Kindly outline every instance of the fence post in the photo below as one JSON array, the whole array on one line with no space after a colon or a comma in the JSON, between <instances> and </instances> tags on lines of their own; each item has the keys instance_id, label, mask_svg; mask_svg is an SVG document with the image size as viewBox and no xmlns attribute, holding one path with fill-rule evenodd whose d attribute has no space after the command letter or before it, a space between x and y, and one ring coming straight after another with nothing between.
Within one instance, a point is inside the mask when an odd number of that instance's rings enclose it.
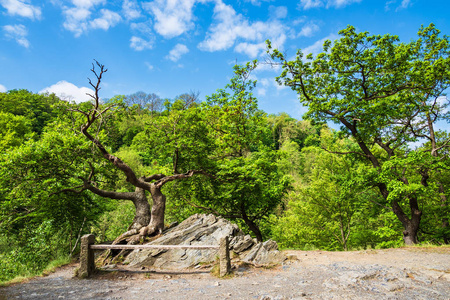
<instances>
[{"instance_id":1,"label":"fence post","mask_svg":"<svg viewBox=\"0 0 450 300\"><path fill-rule=\"evenodd\" d=\"M229 251L229 241L228 236L226 236L220 240L219 249L219 264L220 268L219 275L221 277L225 276L231 272L230 252Z\"/></svg>"},{"instance_id":2,"label":"fence post","mask_svg":"<svg viewBox=\"0 0 450 300\"><path fill-rule=\"evenodd\" d=\"M86 278L93 274L95 270L94 251L89 246L95 243L95 236L92 234L87 234L82 236L81 240L80 249L80 267L77 274L78 278Z\"/></svg>"}]
</instances>

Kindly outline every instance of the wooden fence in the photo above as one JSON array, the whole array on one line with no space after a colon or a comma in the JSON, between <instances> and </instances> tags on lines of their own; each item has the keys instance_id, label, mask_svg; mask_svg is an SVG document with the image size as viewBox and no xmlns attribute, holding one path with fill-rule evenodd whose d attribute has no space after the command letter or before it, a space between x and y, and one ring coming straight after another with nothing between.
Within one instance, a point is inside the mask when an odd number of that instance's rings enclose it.
<instances>
[{"instance_id":1,"label":"wooden fence","mask_svg":"<svg viewBox=\"0 0 450 300\"><path fill-rule=\"evenodd\" d=\"M77 276L81 278L86 278L95 272L94 250L121 249L127 249L131 250L140 249L185 249L208 250L218 249L219 253L220 277L223 277L231 272L231 267L229 247L229 237L221 238L219 246L215 245L109 245L101 244L95 245L95 236L91 234L82 236L81 240L80 263L80 267L78 271Z\"/></svg>"}]
</instances>

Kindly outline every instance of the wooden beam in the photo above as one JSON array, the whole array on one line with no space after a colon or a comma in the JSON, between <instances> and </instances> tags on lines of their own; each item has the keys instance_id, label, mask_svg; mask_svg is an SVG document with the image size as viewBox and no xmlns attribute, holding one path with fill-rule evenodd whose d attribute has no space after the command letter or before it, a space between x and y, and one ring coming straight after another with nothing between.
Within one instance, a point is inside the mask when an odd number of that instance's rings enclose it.
<instances>
[{"instance_id":1,"label":"wooden beam","mask_svg":"<svg viewBox=\"0 0 450 300\"><path fill-rule=\"evenodd\" d=\"M207 250L215 250L219 249L219 246L211 245L90 245L90 249L96 250L115 249L127 249L131 250L140 249L184 249Z\"/></svg>"}]
</instances>

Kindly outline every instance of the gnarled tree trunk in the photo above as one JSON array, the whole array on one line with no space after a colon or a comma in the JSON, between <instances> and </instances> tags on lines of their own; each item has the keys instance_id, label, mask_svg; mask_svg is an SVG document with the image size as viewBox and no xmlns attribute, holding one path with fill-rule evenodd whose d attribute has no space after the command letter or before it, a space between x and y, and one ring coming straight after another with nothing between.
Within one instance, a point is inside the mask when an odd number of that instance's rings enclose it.
<instances>
[{"instance_id":1,"label":"gnarled tree trunk","mask_svg":"<svg viewBox=\"0 0 450 300\"><path fill-rule=\"evenodd\" d=\"M132 199L133 203L135 207L135 214L134 219L132 223L129 227L128 230L134 229L139 230L143 227L148 225L150 223L151 219L150 206L144 189L137 187L135 190L136 195L135 199Z\"/></svg>"}]
</instances>

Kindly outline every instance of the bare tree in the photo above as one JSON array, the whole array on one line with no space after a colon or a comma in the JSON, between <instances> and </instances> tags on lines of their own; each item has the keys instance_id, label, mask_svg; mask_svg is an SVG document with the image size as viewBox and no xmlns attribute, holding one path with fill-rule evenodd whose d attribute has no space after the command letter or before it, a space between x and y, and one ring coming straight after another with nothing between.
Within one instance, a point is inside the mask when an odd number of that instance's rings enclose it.
<instances>
[{"instance_id":1,"label":"bare tree","mask_svg":"<svg viewBox=\"0 0 450 300\"><path fill-rule=\"evenodd\" d=\"M126 104L129 106L137 105L141 110L144 109L148 109L151 113L153 116L153 113L161 111L163 106L163 100L157 95L153 93L149 94L148 94L144 92L140 91L133 94L126 96L125 99Z\"/></svg>"},{"instance_id":2,"label":"bare tree","mask_svg":"<svg viewBox=\"0 0 450 300\"><path fill-rule=\"evenodd\" d=\"M177 96L175 101L180 100L183 104L183 108L186 109L187 109L193 105L198 104L199 102L199 92L190 91L189 93L185 93L178 96Z\"/></svg>"}]
</instances>

